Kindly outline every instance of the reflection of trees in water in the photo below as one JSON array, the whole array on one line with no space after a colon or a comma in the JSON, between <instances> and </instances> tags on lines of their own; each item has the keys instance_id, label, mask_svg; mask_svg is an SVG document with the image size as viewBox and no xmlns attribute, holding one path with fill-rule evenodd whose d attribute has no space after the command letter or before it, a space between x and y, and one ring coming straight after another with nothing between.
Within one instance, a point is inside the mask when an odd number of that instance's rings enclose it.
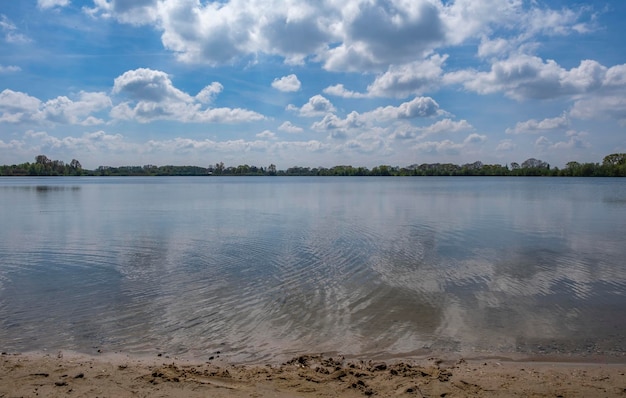
<instances>
[{"instance_id":1,"label":"reflection of trees in water","mask_svg":"<svg viewBox=\"0 0 626 398\"><path fill-rule=\"evenodd\" d=\"M78 191L82 188L79 186L66 186L46 185L39 185L34 187L35 191L39 193L57 192L72 191ZM32 189L32 186L27 188Z\"/></svg>"}]
</instances>

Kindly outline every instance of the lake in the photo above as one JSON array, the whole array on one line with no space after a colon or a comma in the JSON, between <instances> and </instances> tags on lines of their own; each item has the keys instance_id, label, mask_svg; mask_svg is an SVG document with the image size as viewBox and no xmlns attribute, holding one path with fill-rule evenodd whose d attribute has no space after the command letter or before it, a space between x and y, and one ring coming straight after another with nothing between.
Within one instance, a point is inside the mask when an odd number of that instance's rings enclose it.
<instances>
[{"instance_id":1,"label":"lake","mask_svg":"<svg viewBox=\"0 0 626 398\"><path fill-rule=\"evenodd\" d=\"M0 347L1 351L72 350L88 353L120 351L138 355L160 353L201 358L217 355L235 362L272 362L303 353L334 353L367 358L395 358L436 354L598 356L624 359L626 346L626 179L455 177L319 177L36 177L0 179Z\"/></svg>"}]
</instances>

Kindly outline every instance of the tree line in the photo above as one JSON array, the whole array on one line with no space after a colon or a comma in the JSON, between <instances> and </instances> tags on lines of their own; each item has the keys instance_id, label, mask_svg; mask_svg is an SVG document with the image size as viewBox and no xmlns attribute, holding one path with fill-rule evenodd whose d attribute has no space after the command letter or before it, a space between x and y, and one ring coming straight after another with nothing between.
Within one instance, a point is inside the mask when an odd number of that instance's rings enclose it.
<instances>
[{"instance_id":1,"label":"tree line","mask_svg":"<svg viewBox=\"0 0 626 398\"><path fill-rule=\"evenodd\" d=\"M354 167L350 165L339 165L328 168L322 167L291 167L285 170L278 170L274 164L264 167L251 166L247 164L227 167L221 162L206 167L194 166L176 166L172 165L160 166L153 165L112 167L108 166L101 166L93 170L83 169L80 162L74 158L70 163L50 159L44 155L37 155L33 164L28 162L17 165L8 165L0 166L0 176L563 176L586 177L626 177L626 153L615 153L604 157L602 163L590 163L568 162L564 168L550 167L549 163L533 158L528 159L520 164L513 162L504 166L499 164L485 164L479 161L462 165L447 163L414 164L404 167L381 165L369 169L365 167Z\"/></svg>"}]
</instances>

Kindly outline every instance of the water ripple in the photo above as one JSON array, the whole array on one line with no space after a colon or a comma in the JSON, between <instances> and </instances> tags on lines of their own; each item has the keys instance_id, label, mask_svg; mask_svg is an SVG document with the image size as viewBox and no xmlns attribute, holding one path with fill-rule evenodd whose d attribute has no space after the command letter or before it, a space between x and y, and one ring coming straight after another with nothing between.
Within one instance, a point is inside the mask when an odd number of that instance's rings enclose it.
<instances>
[{"instance_id":1,"label":"water ripple","mask_svg":"<svg viewBox=\"0 0 626 398\"><path fill-rule=\"evenodd\" d=\"M13 230L0 232L0 335L4 350L55 348L88 350L100 347L143 353L165 352L208 357L219 351L228 358L245 361L262 361L306 351L333 352L374 357L428 351L537 351L540 346L573 353L593 338L595 351L624 352L626 321L619 317L626 305L626 271L620 264L626 254L620 236L624 219L613 213L614 205L588 199L591 217L583 217L577 206L564 199L558 204L534 189L532 195L511 185L488 195L462 184L460 188L440 180L392 181L383 186L372 180L348 187L344 183L222 184L217 182L176 185L174 191L167 184L153 183L134 189L132 184L111 185L104 189L98 184L41 192L31 188L2 191L21 205L13 214L2 213L2 225L14 225Z\"/></svg>"}]
</instances>

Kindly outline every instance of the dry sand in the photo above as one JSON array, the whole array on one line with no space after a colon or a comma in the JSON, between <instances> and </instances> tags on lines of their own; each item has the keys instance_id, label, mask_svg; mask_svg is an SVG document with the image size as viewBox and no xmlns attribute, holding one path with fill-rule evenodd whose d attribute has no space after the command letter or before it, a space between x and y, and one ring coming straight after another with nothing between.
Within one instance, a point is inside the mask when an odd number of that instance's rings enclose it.
<instances>
[{"instance_id":1,"label":"dry sand","mask_svg":"<svg viewBox=\"0 0 626 398\"><path fill-rule=\"evenodd\" d=\"M358 397L374 395L384 397L402 396L419 397L455 397L478 396L514 397L626 397L626 365L622 363L605 364L601 363L527 362L493 359L483 359L444 361L432 358L411 362L376 362L333 358L315 355L302 356L279 365L230 365L219 361L199 362L161 357L139 359L122 355L110 356L94 356L60 352L55 354L2 354L0 358L0 397L214 397Z\"/></svg>"}]
</instances>

